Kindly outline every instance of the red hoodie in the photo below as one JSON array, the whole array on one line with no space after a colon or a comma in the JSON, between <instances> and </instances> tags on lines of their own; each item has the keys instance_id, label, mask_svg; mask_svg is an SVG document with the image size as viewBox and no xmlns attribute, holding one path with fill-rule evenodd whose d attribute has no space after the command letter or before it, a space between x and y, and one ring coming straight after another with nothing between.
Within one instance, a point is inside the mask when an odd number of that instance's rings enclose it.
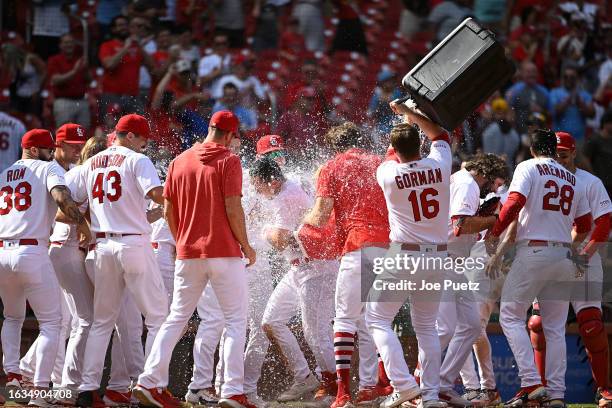
<instances>
[{"instance_id":1,"label":"red hoodie","mask_svg":"<svg viewBox=\"0 0 612 408\"><path fill-rule=\"evenodd\" d=\"M173 205L173 215L177 224L177 259L217 258L222 257L243 257L240 247L231 230L225 209L225 197L241 196L242 186L242 170L239 158L224 146L210 142L198 143L181 154L170 164L163 194Z\"/></svg>"}]
</instances>

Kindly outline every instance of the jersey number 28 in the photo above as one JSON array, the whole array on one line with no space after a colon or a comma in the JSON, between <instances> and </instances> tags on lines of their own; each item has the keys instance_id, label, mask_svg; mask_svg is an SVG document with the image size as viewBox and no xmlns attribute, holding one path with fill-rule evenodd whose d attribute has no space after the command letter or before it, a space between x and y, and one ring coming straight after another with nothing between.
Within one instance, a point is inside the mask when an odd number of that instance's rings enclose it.
<instances>
[{"instance_id":1,"label":"jersey number 28","mask_svg":"<svg viewBox=\"0 0 612 408\"><path fill-rule=\"evenodd\" d=\"M32 198L31 196L32 188L30 183L24 181L18 184L14 189L9 185L0 188L0 216L8 214L13 207L18 211L26 211L32 205Z\"/></svg>"},{"instance_id":2,"label":"jersey number 28","mask_svg":"<svg viewBox=\"0 0 612 408\"><path fill-rule=\"evenodd\" d=\"M117 171L113 170L106 174L102 173L97 174L93 185L92 196L93 199L98 199L98 203L103 203L105 197L112 202L116 201L120 198L122 193L121 184L121 176ZM109 191L104 192L104 178L108 183L107 187Z\"/></svg>"},{"instance_id":3,"label":"jersey number 28","mask_svg":"<svg viewBox=\"0 0 612 408\"><path fill-rule=\"evenodd\" d=\"M568 215L570 214L574 192L573 188L570 185L564 184L560 189L558 184L553 180L548 180L544 186L548 192L544 195L542 208L545 210L554 211L561 211L563 215Z\"/></svg>"}]
</instances>

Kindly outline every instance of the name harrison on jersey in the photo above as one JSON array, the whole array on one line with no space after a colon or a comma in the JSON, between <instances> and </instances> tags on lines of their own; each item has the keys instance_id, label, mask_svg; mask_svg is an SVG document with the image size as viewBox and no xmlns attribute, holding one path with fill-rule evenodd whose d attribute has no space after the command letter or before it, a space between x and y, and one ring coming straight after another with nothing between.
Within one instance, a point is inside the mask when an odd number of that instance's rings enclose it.
<instances>
[{"instance_id":1,"label":"name harrison on jersey","mask_svg":"<svg viewBox=\"0 0 612 408\"><path fill-rule=\"evenodd\" d=\"M26 168L24 167L20 169L8 170L6 176L6 180L7 182L16 181L24 178L26 170Z\"/></svg>"},{"instance_id":2,"label":"name harrison on jersey","mask_svg":"<svg viewBox=\"0 0 612 408\"><path fill-rule=\"evenodd\" d=\"M109 155L96 156L92 158L90 166L92 170L99 168L113 167L118 167L122 164L126 157L125 155L115 154Z\"/></svg>"},{"instance_id":3,"label":"name harrison on jersey","mask_svg":"<svg viewBox=\"0 0 612 408\"><path fill-rule=\"evenodd\" d=\"M560 179L564 180L568 182L575 187L576 179L575 175L568 171L563 169L560 169L554 166L545 164L536 164L536 168L541 176L554 176Z\"/></svg>"},{"instance_id":4,"label":"name harrison on jersey","mask_svg":"<svg viewBox=\"0 0 612 408\"><path fill-rule=\"evenodd\" d=\"M442 173L440 168L433 169L416 171L412 171L408 173L404 173L395 177L396 183L399 189L407 188L425 185L438 183L442 183Z\"/></svg>"}]
</instances>

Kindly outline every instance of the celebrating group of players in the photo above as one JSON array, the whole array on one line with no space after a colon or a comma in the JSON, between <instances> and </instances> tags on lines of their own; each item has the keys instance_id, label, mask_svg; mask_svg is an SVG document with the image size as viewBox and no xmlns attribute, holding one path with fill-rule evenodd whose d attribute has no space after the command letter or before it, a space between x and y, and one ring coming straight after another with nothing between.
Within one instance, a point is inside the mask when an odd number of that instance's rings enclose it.
<instances>
[{"instance_id":1,"label":"celebrating group of players","mask_svg":"<svg viewBox=\"0 0 612 408\"><path fill-rule=\"evenodd\" d=\"M266 135L257 142L257 159L244 175L238 155L238 118L227 110L212 116L207 137L171 161L163 187L153 162L143 153L150 134L148 120L134 113L121 118L108 139L86 138L84 129L75 123L61 126L54 137L48 130L33 129L21 137L22 158L0 173L0 295L5 310L2 331L3 366L10 390L66 391L62 393L28 393L30 406L74 405L84 407L127 406L135 402L154 407L178 407L183 403L167 390L172 351L196 308L201 321L195 340L193 376L185 400L192 405L211 404L232 408L265 406L256 389L270 341L278 343L295 382L276 399L280 403L299 401L335 408L359 406L401 407L492 406L501 404L494 377L486 326L495 304L501 297L500 321L517 363L522 388L505 406L564 406L566 357L565 326L570 301L575 310L602 406L612 406L608 380L608 345L601 314L602 261L597 249L608 239L612 206L600 179L574 166L575 144L570 134L537 129L532 130L532 158L518 165L510 183L505 161L494 155L478 155L453 174L449 134L411 107L392 101L391 109L405 120L392 128L386 158L368 152L368 138L351 122L332 128L324 138L334 156L319 168L311 181L287 172L281 137ZM419 347L418 367L412 376L391 322L407 300ZM486 297L474 290L373 290L409 280L435 287L449 280L461 287L472 281L487 289ZM399 256L422 259L416 270L389 267L364 286L372 260ZM20 358L21 332L28 300L41 331L25 356ZM288 323L300 314L306 341L317 362L313 373ZM486 265L471 273L441 267L444 259L486 258ZM278 284L273 286L269 251L283 256L287 270ZM351 394L351 362L357 340L359 344L359 389ZM112 339L111 374L105 392L100 392L106 349ZM517 252L507 276L499 271L505 255L512 246ZM429 153L423 158L420 131L429 139ZM466 392L460 396L453 387L460 375ZM537 299L529 325L532 339L526 329L526 314ZM218 344L220 357L215 376L214 357ZM480 379L470 356L475 350ZM147 336L143 350L143 315Z\"/></svg>"}]
</instances>

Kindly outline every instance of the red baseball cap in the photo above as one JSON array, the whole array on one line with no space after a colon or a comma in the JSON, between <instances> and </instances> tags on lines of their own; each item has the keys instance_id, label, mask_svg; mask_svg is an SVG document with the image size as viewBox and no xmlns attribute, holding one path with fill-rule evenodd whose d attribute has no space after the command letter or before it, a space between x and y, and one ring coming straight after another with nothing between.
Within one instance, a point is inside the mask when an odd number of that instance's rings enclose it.
<instances>
[{"instance_id":1,"label":"red baseball cap","mask_svg":"<svg viewBox=\"0 0 612 408\"><path fill-rule=\"evenodd\" d=\"M146 118L140 115L136 114L129 114L121 117L117 123L115 127L115 132L131 132L139 136L146 138L150 138L150 128L149 123Z\"/></svg>"},{"instance_id":2,"label":"red baseball cap","mask_svg":"<svg viewBox=\"0 0 612 408\"><path fill-rule=\"evenodd\" d=\"M257 141L256 148L256 154L261 155L275 151L284 150L284 142L281 136L275 135L266 135Z\"/></svg>"},{"instance_id":3,"label":"red baseball cap","mask_svg":"<svg viewBox=\"0 0 612 408\"><path fill-rule=\"evenodd\" d=\"M21 141L21 148L26 149L33 147L52 149L56 148L56 144L50 131L45 129L32 129L24 134Z\"/></svg>"},{"instance_id":4,"label":"red baseball cap","mask_svg":"<svg viewBox=\"0 0 612 408\"><path fill-rule=\"evenodd\" d=\"M230 111L225 110L216 112L211 118L209 126L214 127L220 130L226 131L237 132L239 125L239 121L235 114Z\"/></svg>"},{"instance_id":5,"label":"red baseball cap","mask_svg":"<svg viewBox=\"0 0 612 408\"><path fill-rule=\"evenodd\" d=\"M557 140L557 149L560 150L567 150L574 151L576 148L576 146L574 138L569 133L565 132L557 132L555 133Z\"/></svg>"},{"instance_id":6,"label":"red baseball cap","mask_svg":"<svg viewBox=\"0 0 612 408\"><path fill-rule=\"evenodd\" d=\"M67 123L58 128L56 132L56 143L58 147L62 141L69 144L84 144L87 139L86 132L85 128L80 125L72 123Z\"/></svg>"}]
</instances>

